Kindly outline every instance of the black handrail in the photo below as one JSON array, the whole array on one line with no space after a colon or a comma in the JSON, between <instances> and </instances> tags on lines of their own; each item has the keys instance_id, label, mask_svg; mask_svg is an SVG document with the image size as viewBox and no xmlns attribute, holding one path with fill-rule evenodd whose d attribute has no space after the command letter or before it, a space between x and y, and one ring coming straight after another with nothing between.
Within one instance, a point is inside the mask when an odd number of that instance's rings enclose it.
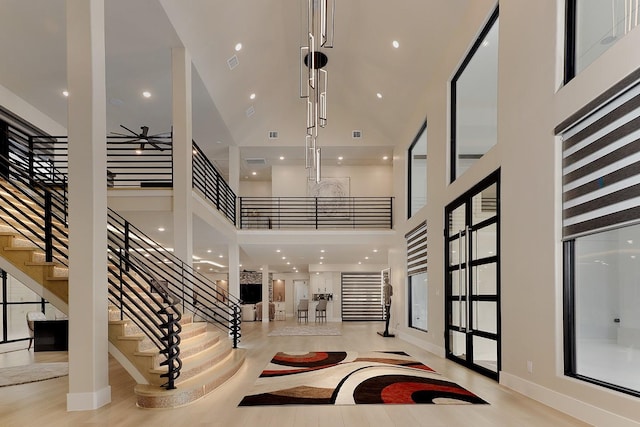
<instances>
[{"instance_id":1,"label":"black handrail","mask_svg":"<svg viewBox=\"0 0 640 427\"><path fill-rule=\"evenodd\" d=\"M132 188L149 187L173 187L173 154L171 146L171 137L154 137L153 140L162 143L158 148L146 143L142 149L142 142L136 139L117 136L106 136L107 166L106 178L108 187ZM29 136L28 141L28 149L22 148L22 150L30 152L33 156L49 163L64 174L68 174L68 138L64 136ZM15 143L25 143L23 139Z\"/></svg>"},{"instance_id":2,"label":"black handrail","mask_svg":"<svg viewBox=\"0 0 640 427\"><path fill-rule=\"evenodd\" d=\"M192 141L193 153L193 163L192 184L193 188L201 192L204 197L209 201L236 226L236 195L224 178L213 164L194 141Z\"/></svg>"},{"instance_id":3,"label":"black handrail","mask_svg":"<svg viewBox=\"0 0 640 427\"><path fill-rule=\"evenodd\" d=\"M110 237L108 246L112 263L109 264L109 301L119 307L122 316L127 315L150 339L165 357L160 366L167 366L167 372L160 375L168 380L163 386L168 389L175 389L175 379L179 376L181 365L179 357L179 339L181 314L176 307L177 301L161 291L150 279L138 280L148 273L131 262L131 258L126 258L126 270L130 280L123 280L123 269L113 268L124 264L122 260L113 265L114 257L121 258L122 250L112 236L118 232L111 223L108 233ZM7 176L0 180L0 197L4 202L0 207L3 213L2 219L14 229L16 222L21 228L16 231L43 250L48 258L53 258L53 251L56 251L55 260L68 267L68 255L66 213L66 199L60 200L59 194L52 190L64 185L63 194L66 194L66 182L47 181L46 185L36 176L31 176L17 155L7 157L0 155L0 160L6 168ZM154 289L162 298L155 297L152 293ZM120 281L113 280L112 276L119 277ZM123 287L127 287L128 292L123 292ZM136 272L135 278L130 272ZM50 242L58 242L55 246Z\"/></svg>"},{"instance_id":4,"label":"black handrail","mask_svg":"<svg viewBox=\"0 0 640 427\"><path fill-rule=\"evenodd\" d=\"M240 197L240 229L389 229L393 229L393 197Z\"/></svg>"},{"instance_id":5,"label":"black handrail","mask_svg":"<svg viewBox=\"0 0 640 427\"><path fill-rule=\"evenodd\" d=\"M179 297L183 312L189 311L220 328L228 332L236 349L241 336L240 326L241 320L240 300L227 292L218 289L213 282L192 268L112 210L108 209L109 225L118 231L119 246L126 249L123 258L137 253L137 257L147 270L152 272L171 293Z\"/></svg>"}]
</instances>

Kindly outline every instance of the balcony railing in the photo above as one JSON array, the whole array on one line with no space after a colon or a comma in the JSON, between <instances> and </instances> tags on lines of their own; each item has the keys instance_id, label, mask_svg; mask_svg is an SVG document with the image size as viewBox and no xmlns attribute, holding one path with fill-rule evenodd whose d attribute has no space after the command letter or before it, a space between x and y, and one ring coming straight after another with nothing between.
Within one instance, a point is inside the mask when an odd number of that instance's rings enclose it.
<instances>
[{"instance_id":1,"label":"balcony railing","mask_svg":"<svg viewBox=\"0 0 640 427\"><path fill-rule=\"evenodd\" d=\"M240 197L240 229L391 229L393 225L393 197L278 197L274 198L266 197Z\"/></svg>"},{"instance_id":2,"label":"balcony railing","mask_svg":"<svg viewBox=\"0 0 640 427\"><path fill-rule=\"evenodd\" d=\"M204 197L210 202L236 226L236 195L222 176L212 163L195 142L192 143L193 151L193 188L201 192Z\"/></svg>"}]
</instances>

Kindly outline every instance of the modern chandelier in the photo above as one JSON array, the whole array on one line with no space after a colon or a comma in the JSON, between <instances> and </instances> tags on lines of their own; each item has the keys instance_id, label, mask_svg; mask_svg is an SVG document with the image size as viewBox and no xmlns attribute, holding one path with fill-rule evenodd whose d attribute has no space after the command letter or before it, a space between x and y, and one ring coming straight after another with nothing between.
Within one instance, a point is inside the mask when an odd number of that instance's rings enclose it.
<instances>
[{"instance_id":1,"label":"modern chandelier","mask_svg":"<svg viewBox=\"0 0 640 427\"><path fill-rule=\"evenodd\" d=\"M308 179L317 183L321 181L321 151L317 143L318 133L318 128L324 128L327 123L327 89L328 77L327 72L324 68L328 61L328 57L318 49L323 48L333 48L335 8L335 0L302 0L303 4L307 3L306 41L307 45L300 48L300 97L306 99L307 108L305 150L305 167L309 171Z\"/></svg>"}]
</instances>

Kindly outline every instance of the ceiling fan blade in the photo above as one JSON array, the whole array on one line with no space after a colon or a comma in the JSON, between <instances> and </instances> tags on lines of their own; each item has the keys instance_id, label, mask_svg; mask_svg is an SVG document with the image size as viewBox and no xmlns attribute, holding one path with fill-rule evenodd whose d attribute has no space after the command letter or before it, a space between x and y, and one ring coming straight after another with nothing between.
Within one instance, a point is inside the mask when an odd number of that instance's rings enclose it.
<instances>
[{"instance_id":1,"label":"ceiling fan blade","mask_svg":"<svg viewBox=\"0 0 640 427\"><path fill-rule=\"evenodd\" d=\"M110 132L110 135L117 136L126 137L130 138L131 136L131 135L120 133L114 132Z\"/></svg>"},{"instance_id":2,"label":"ceiling fan blade","mask_svg":"<svg viewBox=\"0 0 640 427\"><path fill-rule=\"evenodd\" d=\"M130 132L132 135L137 136L138 134L130 129L123 125L119 125L123 128Z\"/></svg>"}]
</instances>

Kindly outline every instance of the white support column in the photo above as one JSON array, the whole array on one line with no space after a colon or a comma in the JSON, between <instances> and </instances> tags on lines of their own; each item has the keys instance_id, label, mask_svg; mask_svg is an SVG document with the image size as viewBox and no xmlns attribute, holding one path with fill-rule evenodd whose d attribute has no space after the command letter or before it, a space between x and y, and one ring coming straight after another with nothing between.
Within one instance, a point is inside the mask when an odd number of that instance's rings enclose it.
<instances>
[{"instance_id":1,"label":"white support column","mask_svg":"<svg viewBox=\"0 0 640 427\"><path fill-rule=\"evenodd\" d=\"M108 380L107 235L106 144L106 108L104 0L66 0L67 41L67 87L70 94L68 101L69 177L69 390L67 396L67 411L93 410L111 402L111 392Z\"/></svg>"},{"instance_id":2,"label":"white support column","mask_svg":"<svg viewBox=\"0 0 640 427\"><path fill-rule=\"evenodd\" d=\"M262 323L268 323L269 321L269 265L262 265L262 303L263 301L262 308Z\"/></svg>"},{"instance_id":3,"label":"white support column","mask_svg":"<svg viewBox=\"0 0 640 427\"><path fill-rule=\"evenodd\" d=\"M181 259L188 265L192 267L193 239L192 177L192 98L191 61L190 57L184 48L177 47L172 49L172 74L173 90L172 97L173 107L172 111L173 123L173 224L174 254Z\"/></svg>"},{"instance_id":4,"label":"white support column","mask_svg":"<svg viewBox=\"0 0 640 427\"><path fill-rule=\"evenodd\" d=\"M229 185L236 195L239 195L240 167L240 160L239 147L235 146L229 146Z\"/></svg>"},{"instance_id":5,"label":"white support column","mask_svg":"<svg viewBox=\"0 0 640 427\"><path fill-rule=\"evenodd\" d=\"M228 268L229 270L228 275L229 289L229 293L239 299L240 297L240 276L239 278L240 268L239 245L235 243L229 243L228 248Z\"/></svg>"}]
</instances>

